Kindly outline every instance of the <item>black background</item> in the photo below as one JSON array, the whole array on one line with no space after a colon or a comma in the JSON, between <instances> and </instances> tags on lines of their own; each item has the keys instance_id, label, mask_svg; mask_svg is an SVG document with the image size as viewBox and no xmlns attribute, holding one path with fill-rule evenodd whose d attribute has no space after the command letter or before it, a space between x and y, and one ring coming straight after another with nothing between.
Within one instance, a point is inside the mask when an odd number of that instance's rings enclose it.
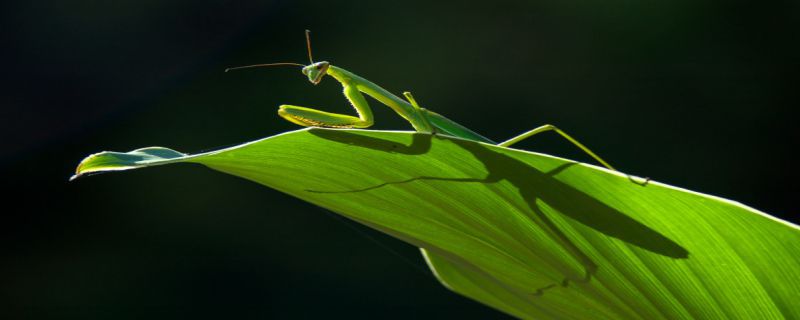
<instances>
[{"instance_id":1,"label":"black background","mask_svg":"<svg viewBox=\"0 0 800 320\"><path fill-rule=\"evenodd\" d=\"M350 113L338 84L330 79L315 87L293 67L222 73L225 67L256 63L306 60L303 29L311 29L316 58L346 68L397 93L411 89L420 103L498 141L545 123L553 123L576 136L622 171L697 191L730 198L797 223L795 152L798 144L796 128L799 2L759 1L494 1L482 3L286 1L48 1L3 2L1 9L2 55L0 118L3 212L0 275L0 318L285 318L334 317L500 318L499 313L447 291L430 276L415 248L367 229L338 221L330 212L250 182L193 165L178 165L92 177L68 183L67 179L83 156L103 150L126 151L155 144L186 152L198 152L256 139L298 128L276 116L276 106L285 103ZM583 161L590 160L556 137L547 134L519 146ZM388 109L374 102L378 129L409 129L408 125Z\"/></svg>"}]
</instances>

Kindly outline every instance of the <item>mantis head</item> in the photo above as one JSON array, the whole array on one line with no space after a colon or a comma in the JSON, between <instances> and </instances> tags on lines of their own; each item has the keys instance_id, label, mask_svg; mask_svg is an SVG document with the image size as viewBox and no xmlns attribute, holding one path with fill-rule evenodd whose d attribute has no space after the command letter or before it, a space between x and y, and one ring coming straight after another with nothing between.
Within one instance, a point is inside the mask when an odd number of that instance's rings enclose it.
<instances>
[{"instance_id":1,"label":"mantis head","mask_svg":"<svg viewBox=\"0 0 800 320\"><path fill-rule=\"evenodd\" d=\"M326 72L330 66L329 62L322 61L320 62L316 62L304 67L302 70L303 74L308 76L310 82L314 84L318 84L326 74Z\"/></svg>"}]
</instances>

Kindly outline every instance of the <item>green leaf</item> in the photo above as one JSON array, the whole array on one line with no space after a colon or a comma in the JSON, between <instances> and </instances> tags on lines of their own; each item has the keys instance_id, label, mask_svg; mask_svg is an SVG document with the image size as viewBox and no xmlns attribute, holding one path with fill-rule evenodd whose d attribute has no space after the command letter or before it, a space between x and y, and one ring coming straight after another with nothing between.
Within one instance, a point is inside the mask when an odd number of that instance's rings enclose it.
<instances>
[{"instance_id":1,"label":"green leaf","mask_svg":"<svg viewBox=\"0 0 800 320\"><path fill-rule=\"evenodd\" d=\"M189 155L164 148L145 148L126 153L104 152L88 156L79 166L75 177L91 173L124 170L179 162L196 163L256 182L331 210L421 248L429 265L445 286L461 294L520 318L599 319L717 319L721 318L762 319L800 318L800 235L798 227L738 203L551 156L447 137L405 132L304 129L213 152Z\"/></svg>"}]
</instances>

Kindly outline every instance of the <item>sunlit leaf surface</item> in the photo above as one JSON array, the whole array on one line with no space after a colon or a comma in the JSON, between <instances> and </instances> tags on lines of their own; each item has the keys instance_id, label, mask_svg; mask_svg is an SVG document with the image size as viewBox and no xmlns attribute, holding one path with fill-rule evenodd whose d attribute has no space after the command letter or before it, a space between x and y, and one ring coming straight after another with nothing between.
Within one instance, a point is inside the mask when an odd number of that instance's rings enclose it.
<instances>
[{"instance_id":1,"label":"sunlit leaf surface","mask_svg":"<svg viewBox=\"0 0 800 320\"><path fill-rule=\"evenodd\" d=\"M554 157L458 139L407 132L304 129L213 152L189 156L166 148L145 148L126 153L104 152L89 156L79 165L76 176L180 162L196 163L265 185L333 211L419 247L437 277L450 289L502 311L523 318L594 319L763 319L800 318L800 233L798 227L738 203Z\"/></svg>"}]
</instances>

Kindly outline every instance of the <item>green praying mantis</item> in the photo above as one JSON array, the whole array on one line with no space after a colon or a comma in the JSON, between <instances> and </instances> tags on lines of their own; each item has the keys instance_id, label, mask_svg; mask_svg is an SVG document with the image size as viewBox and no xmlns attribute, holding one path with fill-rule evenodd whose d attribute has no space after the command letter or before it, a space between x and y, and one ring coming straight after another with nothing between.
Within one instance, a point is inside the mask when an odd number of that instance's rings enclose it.
<instances>
[{"instance_id":1,"label":"green praying mantis","mask_svg":"<svg viewBox=\"0 0 800 320\"><path fill-rule=\"evenodd\" d=\"M249 68L277 66L302 66L302 73L307 76L310 82L315 85L320 83L325 76L329 75L342 84L344 96L356 111L358 117L347 115L327 112L305 107L290 105L280 105L278 115L291 122L303 126L338 128L368 128L374 124L374 118L370 107L363 94L367 95L392 109L411 124L414 129L419 132L432 134L441 133L465 139L498 145L504 147L508 147L535 135L547 131L554 131L573 144L607 168L616 171L613 167L581 143L560 129L552 125L548 124L533 129L501 143L497 143L439 114L421 107L410 92L403 93L407 101L402 99L376 84L342 68L333 65L326 61L314 62L311 51L310 30L305 31L308 56L311 64L307 65L296 63L278 63L260 64L229 68L224 71Z\"/></svg>"},{"instance_id":2,"label":"green praying mantis","mask_svg":"<svg viewBox=\"0 0 800 320\"><path fill-rule=\"evenodd\" d=\"M421 107L410 92L403 93L407 101L402 99L376 84L342 68L334 66L326 61L314 62L311 51L310 31L305 31L309 65L283 62L279 63L260 64L229 68L224 71L249 68L279 66L299 66L312 84L319 84L327 74L342 84L345 97L356 111L357 117L341 114L327 112L305 107L290 105L280 105L278 111L278 115L291 122L302 126L313 127L344 128L368 128L374 124L373 114L364 94L369 96L389 107L409 122L417 132L432 134L441 133L464 139L507 147L540 133L548 131L554 131L610 170L617 171L613 167L577 140L555 126L548 124L533 129L501 143L497 143L439 114ZM565 248L579 260L585 268L585 278L572 280L586 283L598 268L576 245L558 230L554 230L555 235ZM546 288L537 289L534 295L539 295ZM429 262L427 250L422 249L423 254ZM566 279L559 285L566 286L569 281Z\"/></svg>"}]
</instances>

